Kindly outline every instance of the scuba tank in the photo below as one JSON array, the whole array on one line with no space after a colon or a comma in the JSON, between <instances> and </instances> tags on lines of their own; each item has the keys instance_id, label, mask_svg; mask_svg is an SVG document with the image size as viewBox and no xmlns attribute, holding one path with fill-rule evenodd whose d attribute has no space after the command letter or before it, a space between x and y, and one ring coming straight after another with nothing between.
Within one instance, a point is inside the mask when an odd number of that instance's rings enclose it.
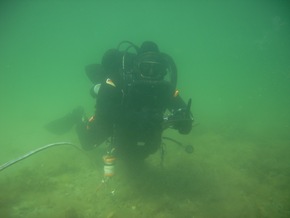
<instances>
[{"instance_id":1,"label":"scuba tank","mask_svg":"<svg viewBox=\"0 0 290 218\"><path fill-rule=\"evenodd\" d=\"M116 157L110 152L109 152L103 156L104 168L104 175L105 179L107 177L113 177L115 174L115 167Z\"/></svg>"},{"instance_id":2,"label":"scuba tank","mask_svg":"<svg viewBox=\"0 0 290 218\"><path fill-rule=\"evenodd\" d=\"M173 90L176 88L177 80L177 69L175 64L172 58L168 55L164 53L160 52L156 44L152 42L145 42L139 47L129 41L123 41L119 43L116 49L110 49L104 54L102 59L101 64L91 64L85 67L85 71L87 76L93 84L93 86L91 89L91 95L96 98L99 87L99 84L109 78L116 82L116 81L122 83L121 86L135 83L137 81L154 82L155 78L151 78L142 76L142 71L144 68L145 63L155 63L153 60L157 58L164 66L164 71L160 78L169 83Z\"/></svg>"}]
</instances>

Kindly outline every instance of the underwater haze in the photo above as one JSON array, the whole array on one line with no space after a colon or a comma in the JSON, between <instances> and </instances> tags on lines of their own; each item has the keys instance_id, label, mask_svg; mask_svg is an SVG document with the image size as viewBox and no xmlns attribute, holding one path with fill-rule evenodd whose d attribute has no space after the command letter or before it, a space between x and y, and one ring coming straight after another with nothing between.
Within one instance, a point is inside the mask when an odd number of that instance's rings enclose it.
<instances>
[{"instance_id":1,"label":"underwater haze","mask_svg":"<svg viewBox=\"0 0 290 218\"><path fill-rule=\"evenodd\" d=\"M105 151L105 145L88 152L82 152L69 145L59 146L41 152L0 171L0 218L32 218L36 217L75 218L103 217L206 218L266 217L285 218L290 217L290 20L290 3L286 0L224 0L218 1L202 0L89 0L59 1L24 0L20 1L1 1L0 6L0 164L5 163L46 144L65 141L80 145L74 130L58 137L44 130L45 124L69 112L78 105L83 105L88 116L93 114L95 102L89 92L92 85L83 70L86 65L100 62L105 50L116 47L120 41L128 40L138 45L147 40L156 42L162 52L169 54L174 59L178 69L178 88L185 101L192 97L192 111L195 122L192 132L185 136L171 130L165 131L163 135L194 146L194 153L187 154L182 147L167 140L163 166L160 166L160 152L148 157L145 166L140 166L139 172L133 173L120 163L115 176L108 185L102 183L103 173L102 156Z\"/></svg>"}]
</instances>

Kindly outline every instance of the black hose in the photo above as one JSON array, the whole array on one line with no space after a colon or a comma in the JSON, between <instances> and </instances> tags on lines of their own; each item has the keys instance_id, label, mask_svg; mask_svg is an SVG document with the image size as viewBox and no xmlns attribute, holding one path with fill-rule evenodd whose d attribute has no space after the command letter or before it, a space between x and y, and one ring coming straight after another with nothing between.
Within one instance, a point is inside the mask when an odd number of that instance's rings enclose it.
<instances>
[{"instance_id":1,"label":"black hose","mask_svg":"<svg viewBox=\"0 0 290 218\"><path fill-rule=\"evenodd\" d=\"M121 50L120 49L123 44L129 44L129 46L125 49L125 53L126 52L131 48L133 47L136 51L138 54L139 49L140 48L133 43L129 41L125 41L127 40L120 42L117 48L117 50Z\"/></svg>"},{"instance_id":2,"label":"black hose","mask_svg":"<svg viewBox=\"0 0 290 218\"><path fill-rule=\"evenodd\" d=\"M169 137L162 137L163 139L171 141L177 144L178 145L183 146L181 147L185 146L180 142L176 140Z\"/></svg>"},{"instance_id":3,"label":"black hose","mask_svg":"<svg viewBox=\"0 0 290 218\"><path fill-rule=\"evenodd\" d=\"M184 150L188 153L193 153L194 149L192 145L185 145L182 143L176 140L169 137L162 137L163 139L171 141L184 148Z\"/></svg>"},{"instance_id":4,"label":"black hose","mask_svg":"<svg viewBox=\"0 0 290 218\"><path fill-rule=\"evenodd\" d=\"M73 146L78 149L81 150L79 147L69 142L56 142L58 143L54 143L43 146L37 149L33 150L28 153L24 155L19 157L19 158L9 161L0 166L0 171L1 171L11 166L16 163L29 157L39 152L52 147L62 145L69 145Z\"/></svg>"}]
</instances>

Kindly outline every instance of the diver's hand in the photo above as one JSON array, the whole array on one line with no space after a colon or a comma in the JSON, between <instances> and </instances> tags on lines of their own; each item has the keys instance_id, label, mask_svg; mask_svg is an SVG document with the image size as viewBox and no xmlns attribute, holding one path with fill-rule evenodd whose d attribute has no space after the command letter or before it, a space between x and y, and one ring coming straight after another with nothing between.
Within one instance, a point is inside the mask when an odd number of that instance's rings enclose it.
<instances>
[{"instance_id":1,"label":"diver's hand","mask_svg":"<svg viewBox=\"0 0 290 218\"><path fill-rule=\"evenodd\" d=\"M172 126L173 128L178 130L180 134L187 134L191 131L193 122L193 119L191 115L190 111L187 110L187 108L183 108L176 110L173 114L173 115L168 119L173 121L173 125Z\"/></svg>"},{"instance_id":2,"label":"diver's hand","mask_svg":"<svg viewBox=\"0 0 290 218\"><path fill-rule=\"evenodd\" d=\"M178 130L180 134L187 134L191 131L192 127L193 121L192 115L190 110L191 106L191 100L190 98L187 105L185 108L181 108L173 112L173 113L169 119L170 120L171 120L173 124L172 126L173 128Z\"/></svg>"}]
</instances>

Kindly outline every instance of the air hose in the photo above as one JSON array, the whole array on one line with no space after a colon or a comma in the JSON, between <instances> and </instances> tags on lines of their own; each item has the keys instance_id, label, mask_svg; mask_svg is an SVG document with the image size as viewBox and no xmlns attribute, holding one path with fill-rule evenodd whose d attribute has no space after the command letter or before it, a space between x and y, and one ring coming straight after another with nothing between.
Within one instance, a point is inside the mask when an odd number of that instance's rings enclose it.
<instances>
[{"instance_id":1,"label":"air hose","mask_svg":"<svg viewBox=\"0 0 290 218\"><path fill-rule=\"evenodd\" d=\"M162 137L163 139L171 141L184 148L184 150L188 153L193 153L194 149L192 145L185 145L182 143L176 140L169 137Z\"/></svg>"},{"instance_id":2,"label":"air hose","mask_svg":"<svg viewBox=\"0 0 290 218\"><path fill-rule=\"evenodd\" d=\"M1 171L13 165L18 162L23 160L41 151L43 151L47 149L55 146L66 145L70 145L82 151L78 146L73 144L69 142L56 142L58 143L54 143L43 146L37 149L31 151L26 154L19 157L13 160L9 161L5 163L0 166L0 171Z\"/></svg>"}]
</instances>

